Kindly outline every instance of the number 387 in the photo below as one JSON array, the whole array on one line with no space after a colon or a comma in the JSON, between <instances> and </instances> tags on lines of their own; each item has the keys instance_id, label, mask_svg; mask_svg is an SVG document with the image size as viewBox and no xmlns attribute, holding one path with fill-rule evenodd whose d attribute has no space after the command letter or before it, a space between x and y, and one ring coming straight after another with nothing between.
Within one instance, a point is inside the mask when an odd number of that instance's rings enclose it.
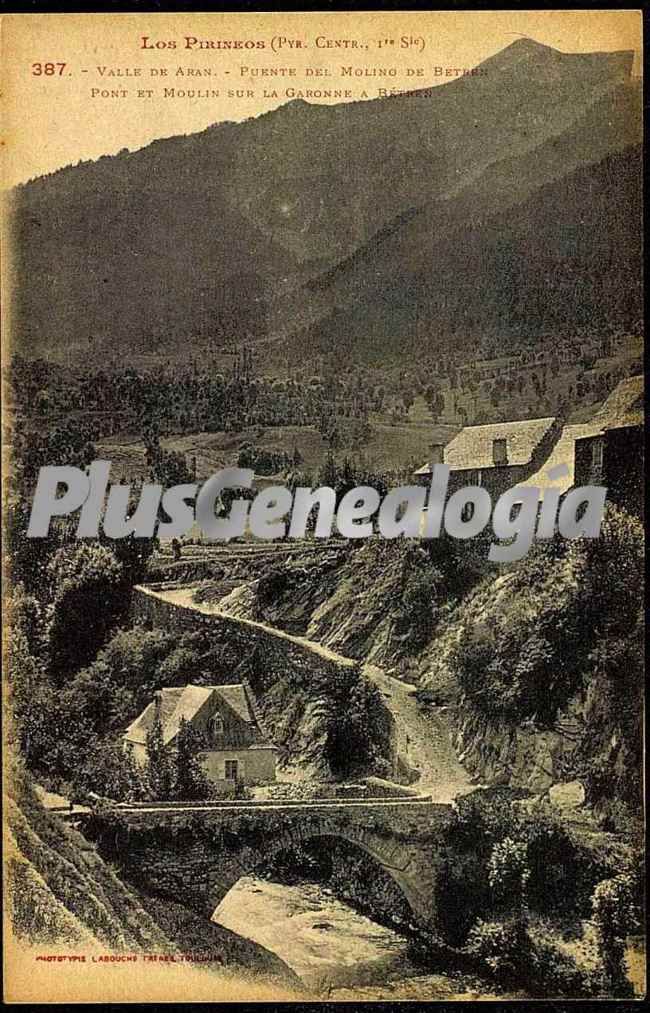
<instances>
[{"instance_id":1,"label":"number 387","mask_svg":"<svg viewBox=\"0 0 650 1013\"><path fill-rule=\"evenodd\" d=\"M60 76L62 75L67 64L63 62L36 62L31 65L32 75L37 76Z\"/></svg>"}]
</instances>

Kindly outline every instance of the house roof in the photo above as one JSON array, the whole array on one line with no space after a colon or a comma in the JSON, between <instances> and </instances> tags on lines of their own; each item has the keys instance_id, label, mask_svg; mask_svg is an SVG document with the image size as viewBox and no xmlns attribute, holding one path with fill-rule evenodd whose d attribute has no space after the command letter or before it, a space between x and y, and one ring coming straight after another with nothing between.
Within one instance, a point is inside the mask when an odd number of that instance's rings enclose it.
<instances>
[{"instance_id":1,"label":"house roof","mask_svg":"<svg viewBox=\"0 0 650 1013\"><path fill-rule=\"evenodd\" d=\"M210 700L215 690L213 687L203 687L189 684L184 687L173 711L163 723L163 742L168 745L176 736L183 720L191 723L192 721Z\"/></svg>"},{"instance_id":2,"label":"house roof","mask_svg":"<svg viewBox=\"0 0 650 1013\"><path fill-rule=\"evenodd\" d=\"M551 488L559 490L563 493L574 485L575 446L575 440L598 433L600 428L594 427L593 420L586 423L566 425L563 429L559 439L553 448L548 458L537 472L517 485L521 487L536 487L542 490ZM565 474L555 479L549 478L548 474L549 470L565 465Z\"/></svg>"},{"instance_id":3,"label":"house roof","mask_svg":"<svg viewBox=\"0 0 650 1013\"><path fill-rule=\"evenodd\" d=\"M493 445L495 440L506 439L507 461L508 466L529 464L537 446L555 422L554 416L535 419L464 427L444 448L443 461L453 471L472 469L485 469L495 467L493 456ZM431 464L426 464L416 472L417 476L431 473Z\"/></svg>"},{"instance_id":4,"label":"house roof","mask_svg":"<svg viewBox=\"0 0 650 1013\"><path fill-rule=\"evenodd\" d=\"M636 375L620 382L591 419L584 423L565 426L548 459L537 473L518 484L525 486L536 486L540 488L558 488L565 491L573 485L575 446L575 440L601 434L607 430L644 424L644 375ZM465 427L444 447L443 460L452 471L493 467L493 440L506 439L508 465L524 465L530 462L534 451L555 420L551 417L538 419ZM546 473L549 469L564 463L570 471L567 477L549 480ZM419 475L430 475L432 466L427 463L414 474Z\"/></svg>"},{"instance_id":5,"label":"house roof","mask_svg":"<svg viewBox=\"0 0 650 1013\"><path fill-rule=\"evenodd\" d=\"M164 744L170 744L177 734L182 720L192 722L216 695L234 712L241 721L251 725L255 724L244 686L240 684L217 686L200 686L189 684L184 687L172 688L165 688L159 691L161 724ZM145 744L147 735L154 724L156 709L154 700L127 729L124 736L127 741L137 744Z\"/></svg>"},{"instance_id":6,"label":"house roof","mask_svg":"<svg viewBox=\"0 0 650 1013\"><path fill-rule=\"evenodd\" d=\"M254 722L247 695L243 684L232 684L212 687L219 697L227 703L240 719L248 723Z\"/></svg>"},{"instance_id":7,"label":"house roof","mask_svg":"<svg viewBox=\"0 0 650 1013\"><path fill-rule=\"evenodd\" d=\"M604 402L592 418L585 423L566 425L563 429L559 439L548 458L537 472L518 485L526 487L537 487L543 490L552 488L557 489L564 493L574 485L575 447L576 440L592 437L600 435L607 430L643 424L643 376L635 376L621 382ZM566 475L555 479L548 478L548 471L560 465L566 465Z\"/></svg>"},{"instance_id":8,"label":"house roof","mask_svg":"<svg viewBox=\"0 0 650 1013\"><path fill-rule=\"evenodd\" d=\"M598 422L602 430L618 428L643 424L644 418L644 375L636 375L620 382L612 393L605 401L599 410L594 416L593 421Z\"/></svg>"}]
</instances>

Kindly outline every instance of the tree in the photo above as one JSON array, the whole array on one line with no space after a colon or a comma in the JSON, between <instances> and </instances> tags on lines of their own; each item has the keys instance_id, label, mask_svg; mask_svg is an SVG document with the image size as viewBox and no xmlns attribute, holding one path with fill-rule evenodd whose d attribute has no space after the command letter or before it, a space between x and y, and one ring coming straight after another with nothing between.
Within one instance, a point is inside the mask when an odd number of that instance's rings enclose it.
<instances>
[{"instance_id":1,"label":"tree","mask_svg":"<svg viewBox=\"0 0 650 1013\"><path fill-rule=\"evenodd\" d=\"M7 640L7 656L9 660L9 685L11 714L14 724L9 726L10 734L17 737L21 753L29 766L36 766L47 754L52 744L52 720L55 703L55 694L48 682L41 648L42 638L41 623L34 621L38 614L38 603L19 586L14 589L10 605Z\"/></svg>"},{"instance_id":2,"label":"tree","mask_svg":"<svg viewBox=\"0 0 650 1013\"><path fill-rule=\"evenodd\" d=\"M111 550L101 545L82 542L57 551L48 565L48 573L51 583L51 623L49 631L49 645L50 667L53 678L57 681L87 665L94 657L115 620L123 600L122 566Z\"/></svg>"},{"instance_id":3,"label":"tree","mask_svg":"<svg viewBox=\"0 0 650 1013\"><path fill-rule=\"evenodd\" d=\"M613 878L602 881L595 888L592 899L593 920L597 929L604 970L615 998L625 998L633 995L633 988L627 978L625 959L625 949L627 936L638 924L635 914L633 879L629 873L623 873Z\"/></svg>"},{"instance_id":4,"label":"tree","mask_svg":"<svg viewBox=\"0 0 650 1013\"><path fill-rule=\"evenodd\" d=\"M188 467L185 455L174 451L167 451L161 448L157 427L150 427L143 433L146 461L153 481L160 484L166 489L176 485L193 483L194 476L192 467Z\"/></svg>"},{"instance_id":5,"label":"tree","mask_svg":"<svg viewBox=\"0 0 650 1013\"><path fill-rule=\"evenodd\" d=\"M197 751L204 745L203 736L182 716L176 738L176 748L173 759L174 765L174 777L173 794L176 799L183 800L205 799L210 796L210 784L196 757Z\"/></svg>"},{"instance_id":6,"label":"tree","mask_svg":"<svg viewBox=\"0 0 650 1013\"><path fill-rule=\"evenodd\" d=\"M488 865L488 881L494 897L497 903L507 903L516 914L523 914L527 900L527 885L530 875L527 860L526 842L516 841L509 836L494 844Z\"/></svg>"},{"instance_id":7,"label":"tree","mask_svg":"<svg viewBox=\"0 0 650 1013\"><path fill-rule=\"evenodd\" d=\"M384 747L387 733L384 708L379 690L358 674L351 686L343 688L341 704L330 727L326 748L331 768L339 776L349 776L368 771L384 776L390 771L390 764L387 760Z\"/></svg>"},{"instance_id":8,"label":"tree","mask_svg":"<svg viewBox=\"0 0 650 1013\"><path fill-rule=\"evenodd\" d=\"M160 716L156 714L154 721L146 736L147 772L147 782L151 799L159 801L169 800L172 796L174 781L174 771L169 751L164 743L162 727Z\"/></svg>"}]
</instances>

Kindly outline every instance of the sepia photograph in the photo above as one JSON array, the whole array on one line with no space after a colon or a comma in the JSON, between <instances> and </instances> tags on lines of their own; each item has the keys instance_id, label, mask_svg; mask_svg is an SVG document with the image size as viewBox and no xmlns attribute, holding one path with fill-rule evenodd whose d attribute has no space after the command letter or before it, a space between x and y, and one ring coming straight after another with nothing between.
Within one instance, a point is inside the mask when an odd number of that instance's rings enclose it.
<instances>
[{"instance_id":1,"label":"sepia photograph","mask_svg":"<svg viewBox=\"0 0 650 1013\"><path fill-rule=\"evenodd\" d=\"M6 1003L201 1002L319 1003L616 1000L645 999L644 626L643 20L640 10L7 13L0 18L2 144L3 952Z\"/></svg>"}]
</instances>

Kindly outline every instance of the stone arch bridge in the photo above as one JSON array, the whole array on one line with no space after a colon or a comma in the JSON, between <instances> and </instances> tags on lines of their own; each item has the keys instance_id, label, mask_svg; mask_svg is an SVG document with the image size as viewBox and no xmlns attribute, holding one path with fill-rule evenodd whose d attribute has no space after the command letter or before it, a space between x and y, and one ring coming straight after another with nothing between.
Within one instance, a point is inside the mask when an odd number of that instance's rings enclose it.
<instances>
[{"instance_id":1,"label":"stone arch bridge","mask_svg":"<svg viewBox=\"0 0 650 1013\"><path fill-rule=\"evenodd\" d=\"M252 873L273 855L315 838L332 837L350 842L371 857L397 884L408 903L417 925L432 928L436 920L435 884L438 855L442 833L452 807L433 803L426 796L400 799L326 800L309 802L207 803L97 804L89 815L87 828L105 854L122 865L127 876L149 892L180 902L209 918L222 899L241 877Z\"/></svg>"}]
</instances>

